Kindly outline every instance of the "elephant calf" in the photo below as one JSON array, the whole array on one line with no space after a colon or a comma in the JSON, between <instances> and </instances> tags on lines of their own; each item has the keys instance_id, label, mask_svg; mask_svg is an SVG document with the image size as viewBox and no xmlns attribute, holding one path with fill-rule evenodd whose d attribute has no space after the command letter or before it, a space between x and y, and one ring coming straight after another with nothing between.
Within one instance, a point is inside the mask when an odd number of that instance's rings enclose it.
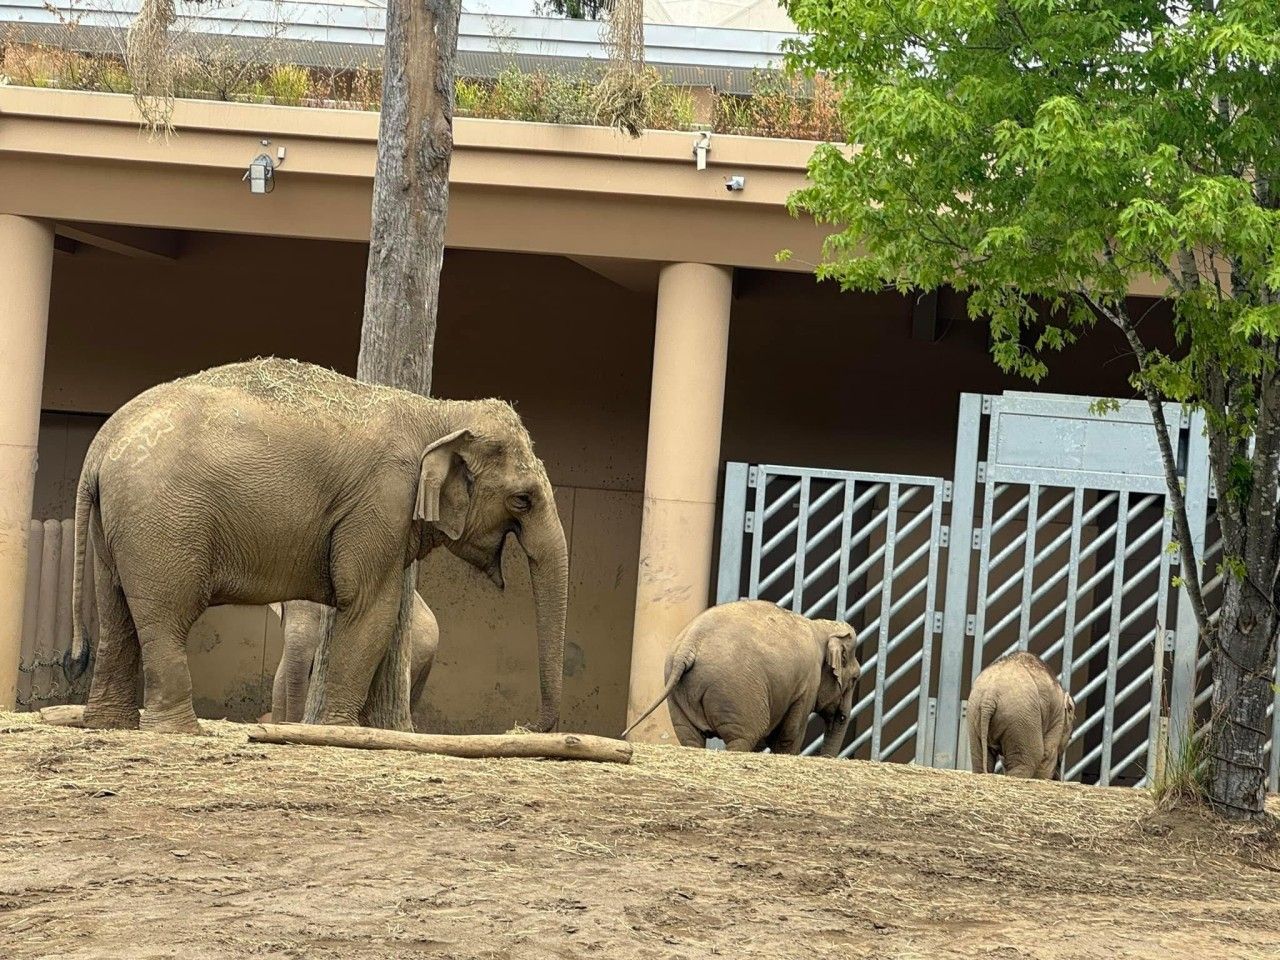
<instances>
[{"instance_id":1,"label":"elephant calf","mask_svg":"<svg viewBox=\"0 0 1280 960\"><path fill-rule=\"evenodd\" d=\"M274 678L270 719L275 722L300 722L303 717L315 653L335 613L332 607L307 601L290 601L284 604L272 604L283 621L284 643L282 656ZM410 709L416 711L425 688L438 646L439 630L436 617L420 595L415 592L413 610L408 634L411 652L410 671Z\"/></svg>"},{"instance_id":2,"label":"elephant calf","mask_svg":"<svg viewBox=\"0 0 1280 960\"><path fill-rule=\"evenodd\" d=\"M998 759L1003 758L1006 772L1011 776L1044 779L1057 779L1060 758L1064 754L1074 726L1075 703L1040 658L1028 652L1017 652L999 660L984 669L975 681L969 698L966 719L973 773L993 772Z\"/></svg>"},{"instance_id":3,"label":"elephant calf","mask_svg":"<svg viewBox=\"0 0 1280 960\"><path fill-rule=\"evenodd\" d=\"M799 753L810 715L816 711L827 724L822 755L835 756L840 749L849 720L854 684L860 674L854 630L845 622L809 619L764 601L739 601L716 606L700 614L680 633L668 655L665 670L666 686L660 697L623 733L624 737L665 700L679 741L686 746L705 747L707 736L720 736L729 751L754 751L768 746L775 753Z\"/></svg>"}]
</instances>

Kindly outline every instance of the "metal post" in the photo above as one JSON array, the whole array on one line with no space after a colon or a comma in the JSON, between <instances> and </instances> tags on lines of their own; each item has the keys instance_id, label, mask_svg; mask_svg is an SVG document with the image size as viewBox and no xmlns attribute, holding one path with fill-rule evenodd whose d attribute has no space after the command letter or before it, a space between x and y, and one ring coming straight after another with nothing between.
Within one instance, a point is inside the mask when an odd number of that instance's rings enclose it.
<instances>
[{"instance_id":1,"label":"metal post","mask_svg":"<svg viewBox=\"0 0 1280 960\"><path fill-rule=\"evenodd\" d=\"M1196 692L1196 667L1199 655L1200 635L1189 597L1184 586L1179 588L1169 709L1170 727L1168 748L1171 756L1182 756L1184 738L1195 733L1194 703ZM1182 578L1193 576L1202 577L1204 570L1195 570L1191 560L1192 555L1202 562L1204 555L1210 479L1208 444L1203 413L1198 411L1191 415L1185 468L1186 484L1185 500L1192 544L1182 545L1180 571Z\"/></svg>"},{"instance_id":2,"label":"metal post","mask_svg":"<svg viewBox=\"0 0 1280 960\"><path fill-rule=\"evenodd\" d=\"M719 567L716 598L719 605L740 599L741 585L743 541L745 534L746 500L749 467L746 463L728 462L725 468L725 480L720 541Z\"/></svg>"},{"instance_id":3,"label":"metal post","mask_svg":"<svg viewBox=\"0 0 1280 960\"><path fill-rule=\"evenodd\" d=\"M972 533L982 409L982 395L965 393L960 398L953 486L943 630L940 654L937 714L932 765L941 768L955 768L957 759L957 745L960 729L965 638L968 607Z\"/></svg>"}]
</instances>

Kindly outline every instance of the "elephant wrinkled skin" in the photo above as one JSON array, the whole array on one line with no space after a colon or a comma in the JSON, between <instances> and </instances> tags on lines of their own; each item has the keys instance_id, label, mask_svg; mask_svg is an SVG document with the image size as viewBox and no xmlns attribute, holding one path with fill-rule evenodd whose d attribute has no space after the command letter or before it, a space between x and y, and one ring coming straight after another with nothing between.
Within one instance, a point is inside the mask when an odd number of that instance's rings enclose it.
<instances>
[{"instance_id":1,"label":"elephant wrinkled skin","mask_svg":"<svg viewBox=\"0 0 1280 960\"><path fill-rule=\"evenodd\" d=\"M826 723L822 755L836 756L843 743L852 707L854 684L860 674L854 629L842 621L812 620L764 601L746 600L715 606L696 617L677 637L666 659L666 687L660 697L623 733L624 737L665 700L679 741L685 746L705 747L708 736L719 736L730 751L753 751L768 748L775 753L799 753L810 715L816 711Z\"/></svg>"},{"instance_id":2,"label":"elephant wrinkled skin","mask_svg":"<svg viewBox=\"0 0 1280 960\"><path fill-rule=\"evenodd\" d=\"M316 652L335 615L334 608L306 601L291 601L273 606L281 619L283 628L283 651L274 677L271 711L266 719L278 723L296 723L302 720ZM436 617L416 590L409 632L410 658L409 668L410 710L415 713L421 702L438 647L439 629Z\"/></svg>"},{"instance_id":3,"label":"elephant wrinkled skin","mask_svg":"<svg viewBox=\"0 0 1280 960\"><path fill-rule=\"evenodd\" d=\"M415 561L440 545L484 572L502 587L501 559L508 535L514 535L530 563L539 649L541 706L538 729L554 727L560 707L568 567L566 543L549 480L525 428L509 404L497 400L447 401L368 384L313 365L270 359L223 366L152 388L123 406L102 427L88 451L77 491L75 601L79 607L88 534L93 538L99 636L85 723L94 727L137 727L136 683L142 666L146 728L169 732L198 732L186 653L187 631L208 605L307 600L337 608L331 640L318 658L305 720L329 724L357 724L382 657L406 662L405 629L411 617Z\"/></svg>"},{"instance_id":4,"label":"elephant wrinkled skin","mask_svg":"<svg viewBox=\"0 0 1280 960\"><path fill-rule=\"evenodd\" d=\"M983 670L975 681L968 702L966 721L970 748L971 767L974 773L994 772L996 761L1002 758L1009 776L1043 779L1057 779L1059 771L1059 761L1065 751L1074 727L1075 703L1040 658L1028 652L1018 652L998 660Z\"/></svg>"}]
</instances>

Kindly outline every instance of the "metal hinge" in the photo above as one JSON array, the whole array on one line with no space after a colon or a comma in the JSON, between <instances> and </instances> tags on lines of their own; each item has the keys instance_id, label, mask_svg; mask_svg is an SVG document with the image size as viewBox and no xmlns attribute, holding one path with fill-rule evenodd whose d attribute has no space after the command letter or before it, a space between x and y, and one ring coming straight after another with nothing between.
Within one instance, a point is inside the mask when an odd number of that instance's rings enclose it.
<instances>
[{"instance_id":1,"label":"metal hinge","mask_svg":"<svg viewBox=\"0 0 1280 960\"><path fill-rule=\"evenodd\" d=\"M935 611L933 615L933 627L932 632L935 634L940 634L943 629L943 611Z\"/></svg>"},{"instance_id":2,"label":"metal hinge","mask_svg":"<svg viewBox=\"0 0 1280 960\"><path fill-rule=\"evenodd\" d=\"M944 481L943 488L943 503L951 503L953 496L953 482L948 480L949 481Z\"/></svg>"},{"instance_id":3,"label":"metal hinge","mask_svg":"<svg viewBox=\"0 0 1280 960\"><path fill-rule=\"evenodd\" d=\"M965 636L974 636L976 631L976 615L970 614L966 615L965 628Z\"/></svg>"},{"instance_id":4,"label":"metal hinge","mask_svg":"<svg viewBox=\"0 0 1280 960\"><path fill-rule=\"evenodd\" d=\"M744 527L744 532L749 533L754 532L755 522L755 513L749 513L745 516Z\"/></svg>"},{"instance_id":5,"label":"metal hinge","mask_svg":"<svg viewBox=\"0 0 1280 960\"><path fill-rule=\"evenodd\" d=\"M1172 630L1165 630L1165 652L1173 652L1176 644L1176 633Z\"/></svg>"},{"instance_id":6,"label":"metal hinge","mask_svg":"<svg viewBox=\"0 0 1280 960\"><path fill-rule=\"evenodd\" d=\"M986 483L987 463L984 461L979 461L977 465L977 483Z\"/></svg>"},{"instance_id":7,"label":"metal hinge","mask_svg":"<svg viewBox=\"0 0 1280 960\"><path fill-rule=\"evenodd\" d=\"M949 547L950 535L950 526L940 527L939 544L941 548L945 548Z\"/></svg>"},{"instance_id":8,"label":"metal hinge","mask_svg":"<svg viewBox=\"0 0 1280 960\"><path fill-rule=\"evenodd\" d=\"M1180 545L1175 542L1171 542L1169 552L1169 562L1170 566L1179 566L1181 562L1181 554Z\"/></svg>"},{"instance_id":9,"label":"metal hinge","mask_svg":"<svg viewBox=\"0 0 1280 960\"><path fill-rule=\"evenodd\" d=\"M988 415L991 413L992 403L992 398L988 395L983 395L982 400L982 407L981 411L983 415Z\"/></svg>"},{"instance_id":10,"label":"metal hinge","mask_svg":"<svg viewBox=\"0 0 1280 960\"><path fill-rule=\"evenodd\" d=\"M750 466L748 472L748 480L747 484L749 488L756 488L758 481L759 470L758 466Z\"/></svg>"},{"instance_id":11,"label":"metal hinge","mask_svg":"<svg viewBox=\"0 0 1280 960\"><path fill-rule=\"evenodd\" d=\"M975 528L972 532L972 536L971 549L976 550L981 550L981 544L982 528Z\"/></svg>"}]
</instances>

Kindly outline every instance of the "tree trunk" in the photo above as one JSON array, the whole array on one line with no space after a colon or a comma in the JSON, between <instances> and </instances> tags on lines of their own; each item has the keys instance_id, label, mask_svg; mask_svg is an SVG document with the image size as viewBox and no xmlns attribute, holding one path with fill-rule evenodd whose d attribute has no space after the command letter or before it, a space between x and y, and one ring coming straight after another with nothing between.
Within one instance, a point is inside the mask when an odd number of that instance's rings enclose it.
<instances>
[{"instance_id":1,"label":"tree trunk","mask_svg":"<svg viewBox=\"0 0 1280 960\"><path fill-rule=\"evenodd\" d=\"M1209 796L1212 806L1225 818L1243 820L1263 818L1267 775L1265 746L1269 735L1267 710L1273 699L1272 678L1275 664L1277 623L1271 599L1232 574L1226 575L1217 641L1213 654L1214 677L1211 722L1211 758Z\"/></svg>"},{"instance_id":2,"label":"tree trunk","mask_svg":"<svg viewBox=\"0 0 1280 960\"><path fill-rule=\"evenodd\" d=\"M460 0L389 0L387 5L382 100L365 297L356 379L430 395L440 276L443 264L449 170L453 145L454 79ZM412 731L409 689L406 619L403 615L372 685L367 720L375 726ZM321 643L314 676L324 677L330 648L327 636ZM416 564L412 564L405 581L410 592L416 584Z\"/></svg>"},{"instance_id":3,"label":"tree trunk","mask_svg":"<svg viewBox=\"0 0 1280 960\"><path fill-rule=\"evenodd\" d=\"M460 0L390 0L387 6L383 90L364 309L357 378L429 395L448 200L448 176L453 145L454 75Z\"/></svg>"}]
</instances>

